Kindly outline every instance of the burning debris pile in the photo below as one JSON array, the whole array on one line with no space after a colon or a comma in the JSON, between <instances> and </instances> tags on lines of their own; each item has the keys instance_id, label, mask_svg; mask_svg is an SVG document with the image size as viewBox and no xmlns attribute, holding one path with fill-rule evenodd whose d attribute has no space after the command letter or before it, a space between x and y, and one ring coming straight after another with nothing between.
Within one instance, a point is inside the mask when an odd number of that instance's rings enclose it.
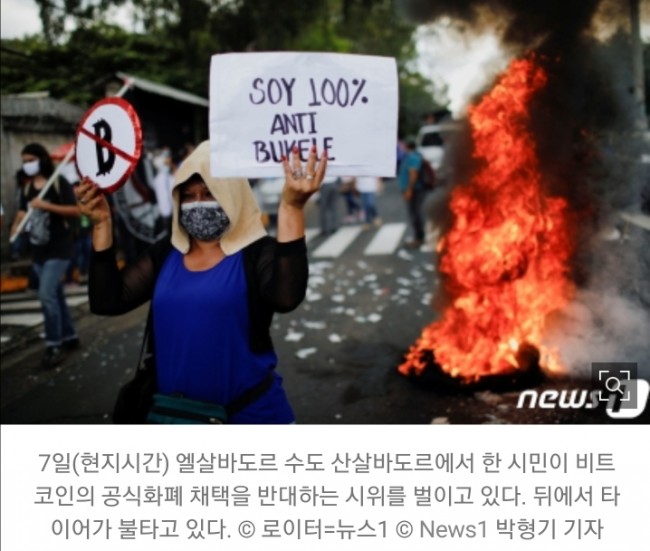
<instances>
[{"instance_id":1,"label":"burning debris pile","mask_svg":"<svg viewBox=\"0 0 650 551\"><path fill-rule=\"evenodd\" d=\"M404 0L401 7L421 21L431 21L443 15L476 27L492 25L499 31L503 43L516 57L490 90L467 111L473 142L471 175L455 185L450 197L451 227L437 245L447 304L439 319L427 326L409 350L398 372L409 377L440 381L445 378L465 387L497 387L502 380L515 385L538 380L541 372L564 372L559 348L548 344L549 322L570 306L572 299L585 295L578 287L597 282L604 290L602 271L593 242L599 223L639 193L640 179L634 174L611 170L602 159L602 139L609 131L632 127L637 111L629 90L618 94L617 83L631 81L631 64L624 76L610 72L622 63L606 58L613 53L591 35L594 20L606 14L621 22L621 6L608 0L588 0L572 3L556 0L484 0L444 1ZM595 356L590 361L612 360Z\"/></svg>"},{"instance_id":2,"label":"burning debris pile","mask_svg":"<svg viewBox=\"0 0 650 551\"><path fill-rule=\"evenodd\" d=\"M434 361L450 376L473 382L485 376L507 374L531 367L530 345L541 351L547 365L552 365L552 355L543 348L542 339L546 315L568 303L574 288L569 279L569 261L573 250L567 200L544 193L533 139L528 128L530 103L534 94L546 84L546 76L533 55L526 59L514 61L493 89L468 113L475 145L475 156L482 164L471 181L453 189L450 205L454 218L452 229L439 241L440 267L453 302L445 311L441 320L427 326L399 369L402 374L421 373Z\"/></svg>"}]
</instances>

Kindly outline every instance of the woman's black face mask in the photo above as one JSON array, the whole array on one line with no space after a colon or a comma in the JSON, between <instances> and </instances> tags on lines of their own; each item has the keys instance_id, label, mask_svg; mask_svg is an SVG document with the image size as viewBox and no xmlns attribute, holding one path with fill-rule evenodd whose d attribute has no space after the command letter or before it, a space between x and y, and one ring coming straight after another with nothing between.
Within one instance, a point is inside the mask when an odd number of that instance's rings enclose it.
<instances>
[{"instance_id":1,"label":"woman's black face mask","mask_svg":"<svg viewBox=\"0 0 650 551\"><path fill-rule=\"evenodd\" d=\"M217 201L197 201L181 204L180 217L179 223L187 232L192 237L200 241L214 241L220 239L229 227L230 221L226 213Z\"/></svg>"}]
</instances>

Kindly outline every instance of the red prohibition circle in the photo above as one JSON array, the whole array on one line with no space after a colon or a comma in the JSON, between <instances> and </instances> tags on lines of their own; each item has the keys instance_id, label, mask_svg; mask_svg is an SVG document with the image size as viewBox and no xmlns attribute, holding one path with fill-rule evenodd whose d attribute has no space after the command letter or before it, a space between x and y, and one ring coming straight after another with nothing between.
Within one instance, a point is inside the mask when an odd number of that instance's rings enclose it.
<instances>
[{"instance_id":1,"label":"red prohibition circle","mask_svg":"<svg viewBox=\"0 0 650 551\"><path fill-rule=\"evenodd\" d=\"M107 187L103 187L98 184L91 178L80 170L78 156L75 156L75 163L77 170L82 177L87 177L103 192L108 193L112 193L124 185L135 169L139 160L142 149L142 130L140 120L133 106L121 97L109 97L96 102L84 115L78 125L75 140L75 150L79 151L77 145L81 136L89 138L97 142L114 153L130 162L130 165L118 181ZM106 105L115 105L121 108L127 115L133 126L135 137L135 150L133 154L127 153L87 131L84 127L87 120L97 109Z\"/></svg>"}]
</instances>

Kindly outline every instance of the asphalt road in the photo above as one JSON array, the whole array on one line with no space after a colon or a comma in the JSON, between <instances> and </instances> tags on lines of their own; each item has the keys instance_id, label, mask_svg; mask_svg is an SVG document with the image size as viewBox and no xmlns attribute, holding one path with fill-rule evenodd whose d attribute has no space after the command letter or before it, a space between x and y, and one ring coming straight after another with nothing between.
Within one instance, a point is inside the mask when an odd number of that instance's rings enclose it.
<instances>
[{"instance_id":1,"label":"asphalt road","mask_svg":"<svg viewBox=\"0 0 650 551\"><path fill-rule=\"evenodd\" d=\"M374 255L365 254L380 230L373 228L366 231L352 230L353 238L338 256L318 256L317 251L327 238L310 234L310 284L307 299L296 311L275 318L272 332L286 389L300 424L403 424L616 423L602 408L517 408L519 391L500 391L495 388L461 392L442 387L425 388L399 375L396 369L409 346L436 315L429 304L438 281L434 252L411 251L399 245L392 251ZM82 348L70 355L62 365L44 373L39 364L43 348L36 329L24 345L2 354L2 423L110 424L110 413L118 388L131 377L139 351L147 307L118 318L104 318L91 315L85 303L75 308ZM388 182L378 204L384 226L401 233L406 218L405 209L394 182ZM589 380L545 380L534 388L538 391L589 388ZM308 227L315 228L318 223L314 204L308 209ZM649 411L629 422L649 423Z\"/></svg>"}]
</instances>

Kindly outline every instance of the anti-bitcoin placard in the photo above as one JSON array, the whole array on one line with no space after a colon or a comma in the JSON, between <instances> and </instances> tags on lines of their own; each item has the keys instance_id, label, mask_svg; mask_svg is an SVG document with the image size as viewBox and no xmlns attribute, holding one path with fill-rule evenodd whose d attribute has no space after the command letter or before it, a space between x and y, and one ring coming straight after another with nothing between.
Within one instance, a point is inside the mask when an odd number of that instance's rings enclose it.
<instances>
[{"instance_id":1,"label":"anti-bitcoin placard","mask_svg":"<svg viewBox=\"0 0 650 551\"><path fill-rule=\"evenodd\" d=\"M78 127L76 139L76 165L81 176L88 178L106 192L110 193L116 190L125 183L135 168L142 150L142 135L140 121L132 105L122 98L112 97L101 100L88 110Z\"/></svg>"}]
</instances>

